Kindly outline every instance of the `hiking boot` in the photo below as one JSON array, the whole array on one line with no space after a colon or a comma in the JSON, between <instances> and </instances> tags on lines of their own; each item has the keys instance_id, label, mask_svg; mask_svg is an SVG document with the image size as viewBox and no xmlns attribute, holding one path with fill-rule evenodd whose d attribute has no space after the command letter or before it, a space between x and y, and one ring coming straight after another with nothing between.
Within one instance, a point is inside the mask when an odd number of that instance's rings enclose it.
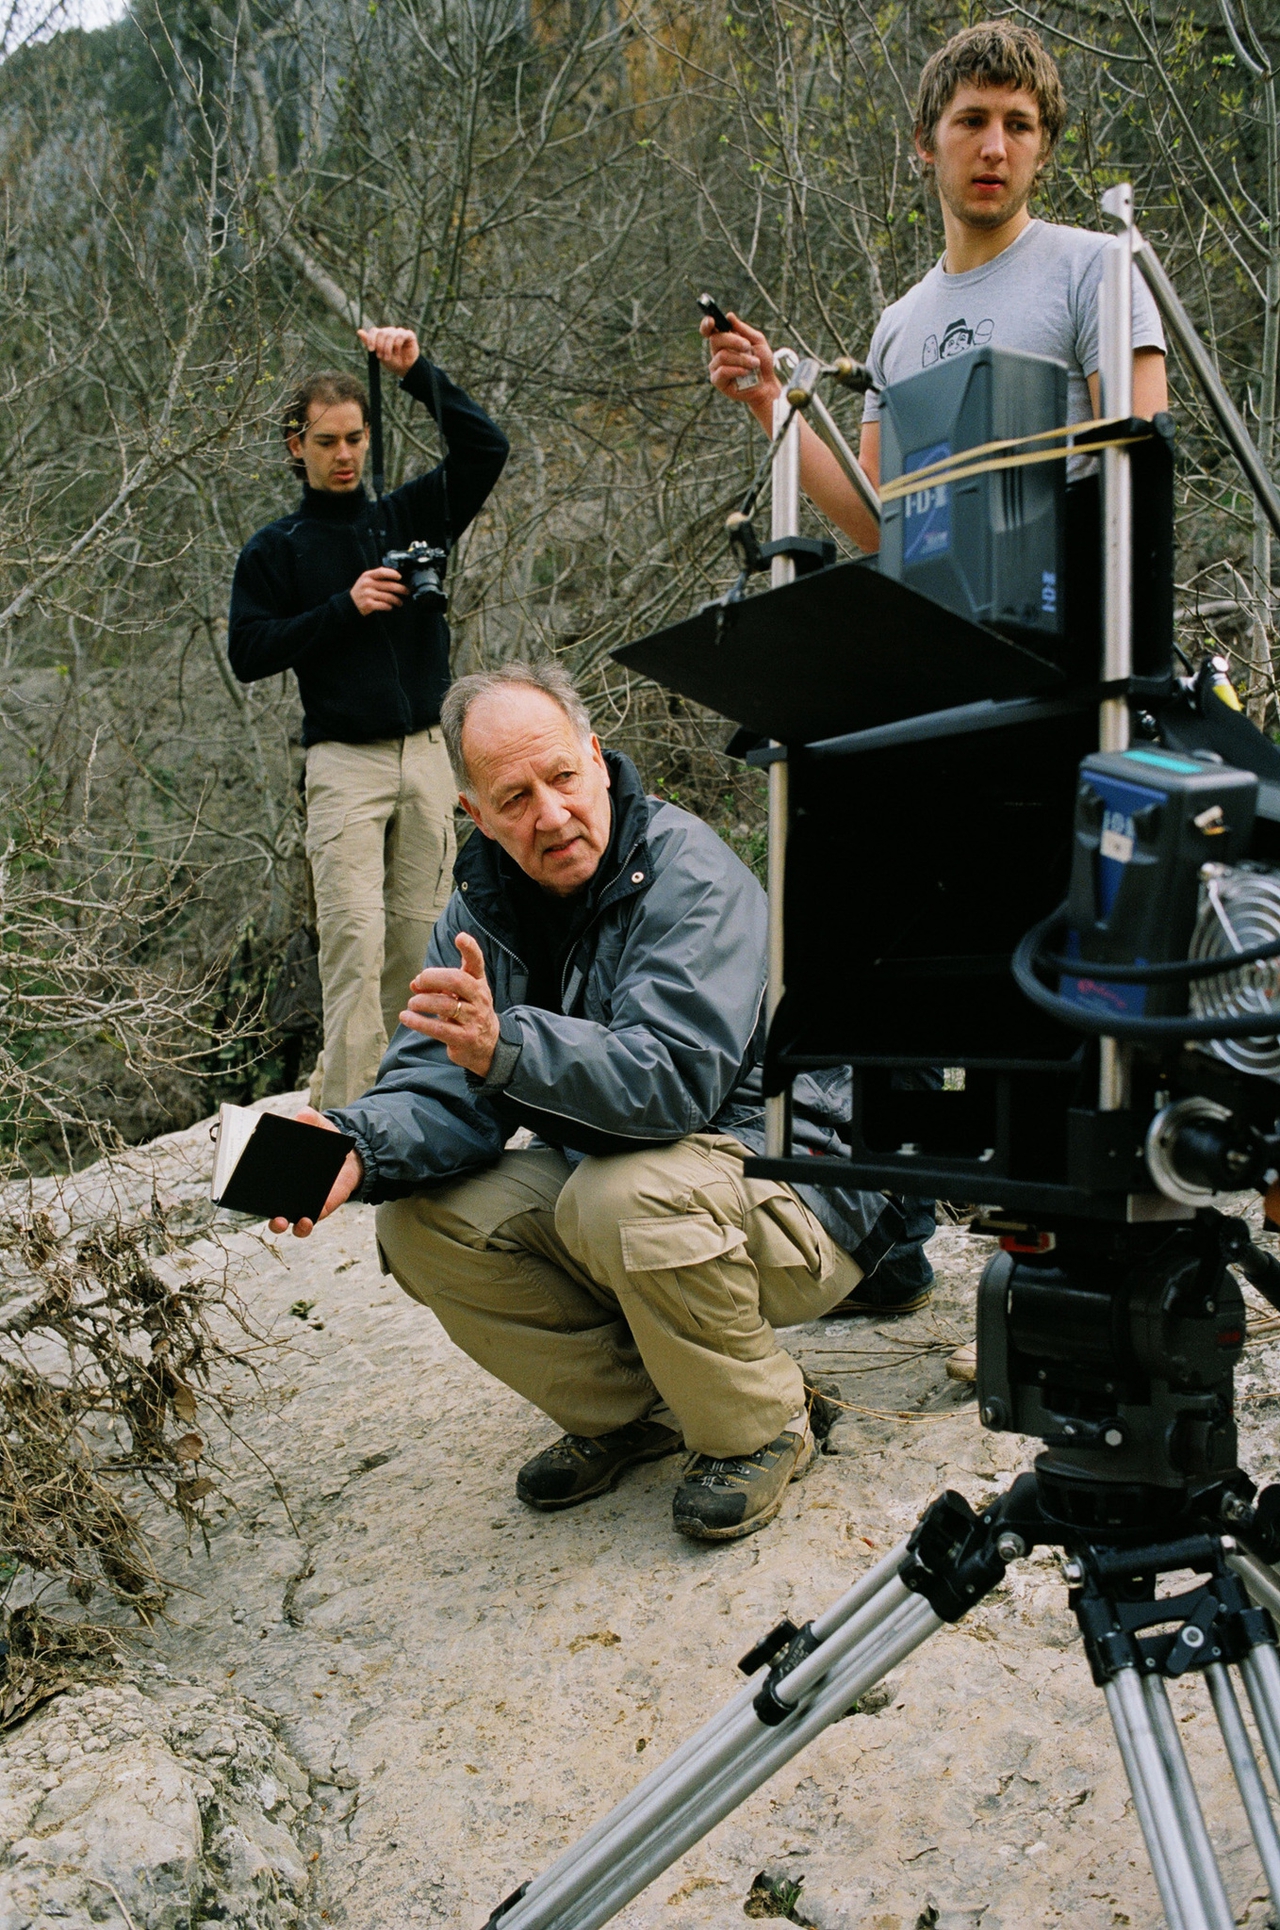
<instances>
[{"instance_id":1,"label":"hiking boot","mask_svg":"<svg viewBox=\"0 0 1280 1930\"><path fill-rule=\"evenodd\" d=\"M696 1540L723 1540L741 1538L762 1528L778 1514L787 1484L806 1470L816 1453L813 1437L806 1419L803 1429L789 1428L755 1453L722 1458L699 1454L690 1458L673 1502L674 1527Z\"/></svg>"},{"instance_id":2,"label":"hiking boot","mask_svg":"<svg viewBox=\"0 0 1280 1930\"><path fill-rule=\"evenodd\" d=\"M928 1304L932 1296L932 1275L927 1284L903 1287L896 1283L878 1283L878 1274L863 1282L839 1303L827 1309L821 1317L828 1319L864 1316L891 1318L915 1312Z\"/></svg>"},{"instance_id":3,"label":"hiking boot","mask_svg":"<svg viewBox=\"0 0 1280 1930\"><path fill-rule=\"evenodd\" d=\"M516 1495L530 1506L544 1511L568 1508L614 1488L624 1471L633 1464L657 1460L678 1451L683 1444L679 1433L660 1423L640 1420L595 1438L567 1434L527 1462L517 1474Z\"/></svg>"}]
</instances>

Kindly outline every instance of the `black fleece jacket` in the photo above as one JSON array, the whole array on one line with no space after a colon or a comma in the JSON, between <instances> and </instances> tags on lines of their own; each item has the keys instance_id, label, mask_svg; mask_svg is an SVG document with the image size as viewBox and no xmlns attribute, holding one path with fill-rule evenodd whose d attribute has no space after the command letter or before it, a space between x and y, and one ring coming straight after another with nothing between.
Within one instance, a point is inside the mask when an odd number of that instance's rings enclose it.
<instances>
[{"instance_id":1,"label":"black fleece jacket","mask_svg":"<svg viewBox=\"0 0 1280 1930\"><path fill-rule=\"evenodd\" d=\"M409 600L394 612L361 616L348 593L360 575L379 564L384 553L420 539L443 548L456 541L483 505L504 467L509 442L482 409L421 356L400 385L437 416L448 453L437 467L384 496L380 509L362 490L345 494L304 490L302 503L292 513L258 530L240 553L233 582L228 635L229 663L242 684L294 669L302 698L304 744L328 740L358 743L408 735L437 723L449 679L449 630L442 615L424 612Z\"/></svg>"}]
</instances>

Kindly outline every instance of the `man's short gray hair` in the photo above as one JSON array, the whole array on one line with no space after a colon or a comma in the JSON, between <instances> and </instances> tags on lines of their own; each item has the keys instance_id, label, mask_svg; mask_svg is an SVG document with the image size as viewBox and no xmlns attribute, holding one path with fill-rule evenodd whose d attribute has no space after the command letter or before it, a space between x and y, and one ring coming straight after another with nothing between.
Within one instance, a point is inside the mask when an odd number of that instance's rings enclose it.
<instances>
[{"instance_id":1,"label":"man's short gray hair","mask_svg":"<svg viewBox=\"0 0 1280 1930\"><path fill-rule=\"evenodd\" d=\"M493 670L466 675L453 683L443 700L440 722L453 774L460 791L468 794L469 778L462 751L462 735L468 711L479 698L514 687L531 688L547 696L561 709L585 743L592 735L591 718L568 672L553 659L537 663L512 662Z\"/></svg>"}]
</instances>

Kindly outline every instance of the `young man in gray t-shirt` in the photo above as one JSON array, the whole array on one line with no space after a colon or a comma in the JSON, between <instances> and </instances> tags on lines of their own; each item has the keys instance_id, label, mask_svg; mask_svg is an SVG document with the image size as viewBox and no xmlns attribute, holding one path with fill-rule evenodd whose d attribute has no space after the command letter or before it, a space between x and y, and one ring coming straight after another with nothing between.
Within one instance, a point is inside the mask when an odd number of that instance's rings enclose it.
<instances>
[{"instance_id":1,"label":"young man in gray t-shirt","mask_svg":"<svg viewBox=\"0 0 1280 1930\"><path fill-rule=\"evenodd\" d=\"M1033 219L1027 205L1066 121L1066 105L1056 64L1034 31L999 20L964 29L931 57L921 76L915 132L917 152L940 197L946 243L944 257L905 296L885 310L875 329L867 362L879 390L943 359L987 344L1054 357L1069 368L1069 421L1085 421L1098 414L1098 303L1106 236ZM720 335L708 319L701 327L711 346L710 380L726 395L746 403L771 434L773 401L781 391L766 336L731 314L735 332ZM878 529L824 444L802 423L801 480L808 495L830 520L867 551L878 549ZM1167 406L1163 337L1156 308L1145 284L1134 274L1134 414L1146 418ZM874 484L879 482L879 398L873 389L865 401L858 460ZM749 370L759 374L756 386L739 392L735 381Z\"/></svg>"}]
</instances>

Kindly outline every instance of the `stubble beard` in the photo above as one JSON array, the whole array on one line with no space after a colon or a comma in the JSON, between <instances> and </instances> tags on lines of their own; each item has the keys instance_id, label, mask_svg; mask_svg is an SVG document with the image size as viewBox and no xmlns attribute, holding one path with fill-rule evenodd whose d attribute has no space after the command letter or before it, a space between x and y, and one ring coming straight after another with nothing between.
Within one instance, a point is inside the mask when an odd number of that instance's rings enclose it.
<instances>
[{"instance_id":1,"label":"stubble beard","mask_svg":"<svg viewBox=\"0 0 1280 1930\"><path fill-rule=\"evenodd\" d=\"M1038 184L1039 170L1018 199L1000 209L972 209L961 204L935 172L935 178L940 198L955 218L967 227L985 233L993 232L1008 224L1026 207Z\"/></svg>"}]
</instances>

